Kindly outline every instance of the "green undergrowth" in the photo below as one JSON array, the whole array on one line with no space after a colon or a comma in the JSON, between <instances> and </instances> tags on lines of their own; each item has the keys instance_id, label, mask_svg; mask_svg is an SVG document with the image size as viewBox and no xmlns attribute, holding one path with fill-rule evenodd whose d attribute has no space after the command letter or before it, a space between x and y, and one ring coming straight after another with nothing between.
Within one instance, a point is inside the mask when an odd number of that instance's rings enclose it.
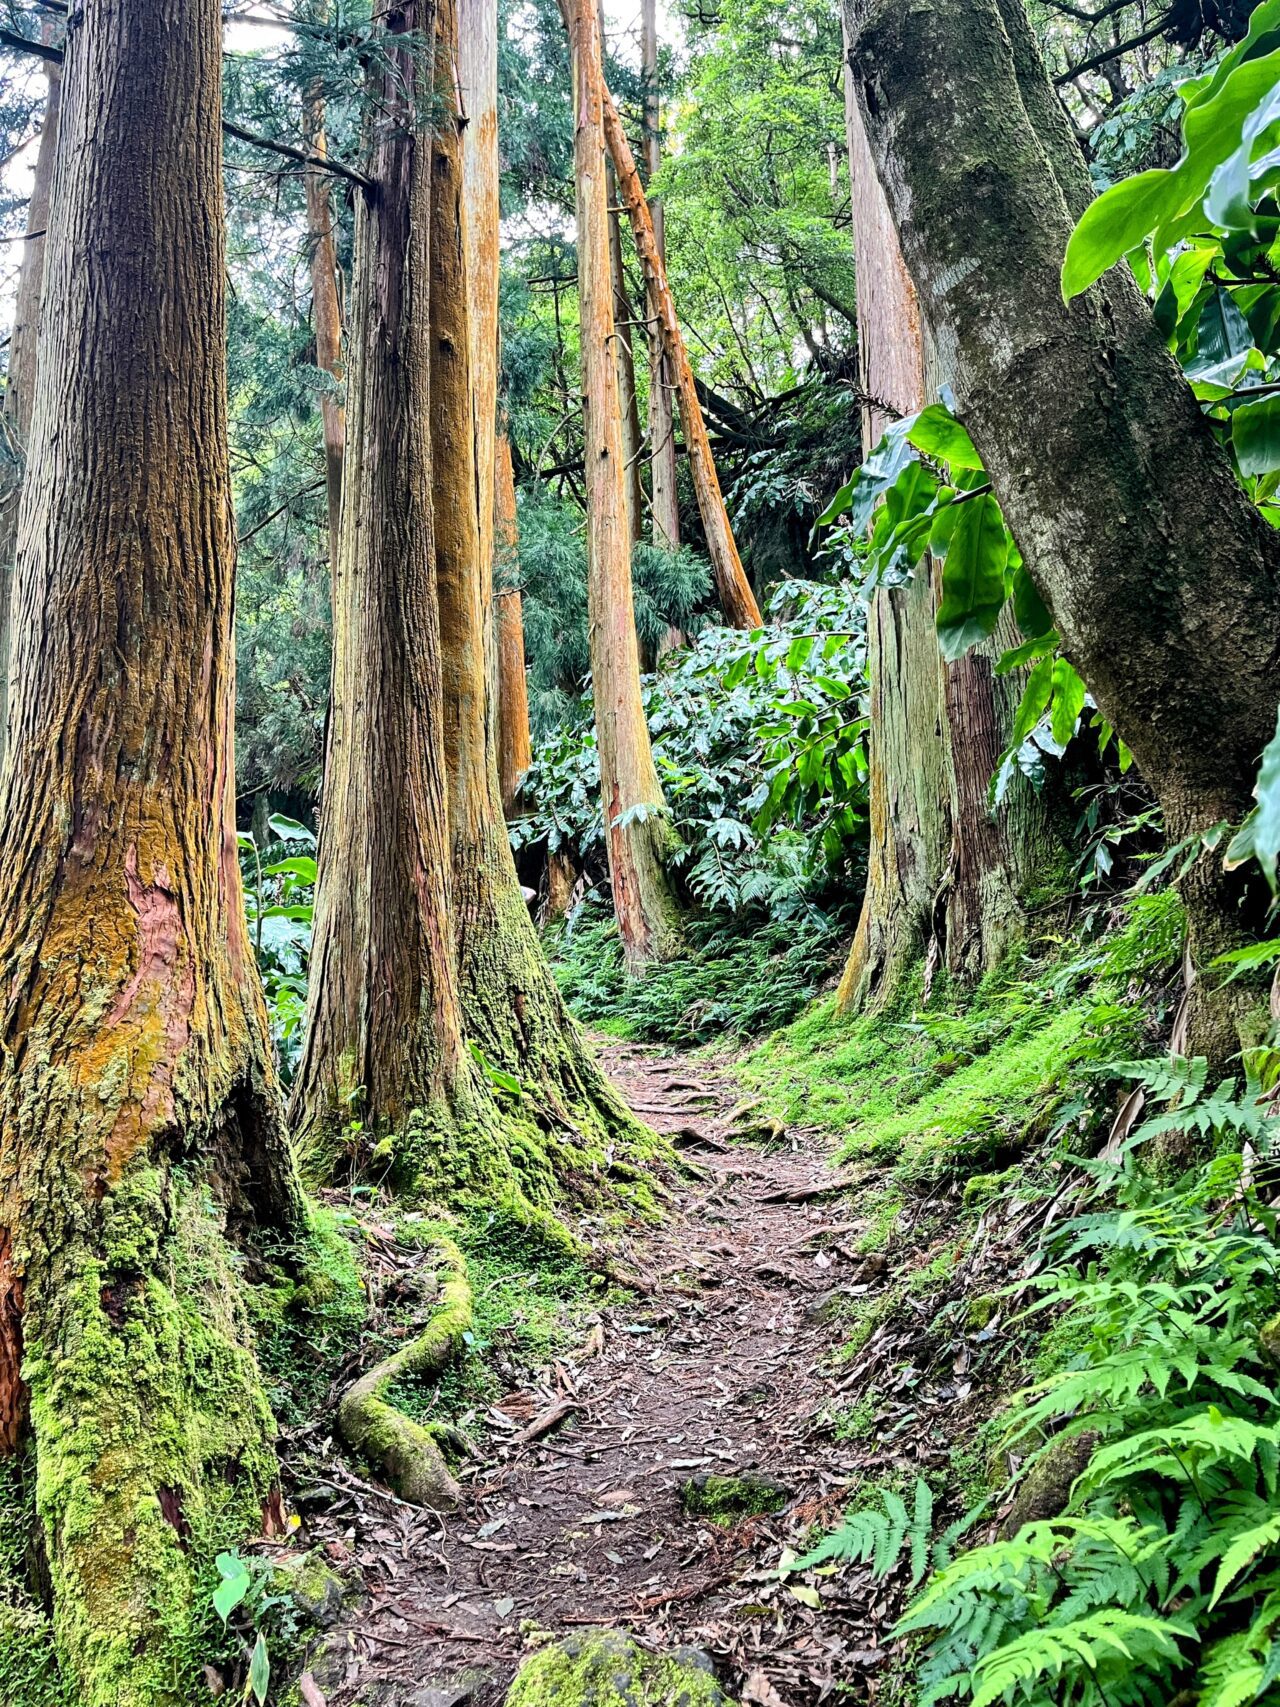
<instances>
[{"instance_id":1,"label":"green undergrowth","mask_svg":"<svg viewBox=\"0 0 1280 1707\"><path fill-rule=\"evenodd\" d=\"M833 971L845 945L845 927L813 908L785 921L691 917L685 921L690 952L679 960L650 967L642 980L627 977L613 915L590 903L571 922L546 932L546 944L561 992L580 1021L609 1034L688 1047L722 1037L753 1037L793 1021Z\"/></svg>"}]
</instances>

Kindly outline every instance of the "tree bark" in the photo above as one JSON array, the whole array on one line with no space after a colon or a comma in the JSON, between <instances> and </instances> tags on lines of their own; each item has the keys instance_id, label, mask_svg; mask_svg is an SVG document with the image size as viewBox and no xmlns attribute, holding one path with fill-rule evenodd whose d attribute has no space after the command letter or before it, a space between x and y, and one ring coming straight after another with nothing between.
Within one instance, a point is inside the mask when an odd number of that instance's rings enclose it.
<instances>
[{"instance_id":1,"label":"tree bark","mask_svg":"<svg viewBox=\"0 0 1280 1707\"><path fill-rule=\"evenodd\" d=\"M490 705L489 736L491 746L498 748L498 653L493 591L495 540L499 372L500 190L500 159L498 129L498 8L494 0L460 0L458 66L466 124L463 137L463 166L472 383L474 392L475 456L482 603L486 632L486 663Z\"/></svg>"},{"instance_id":2,"label":"tree bark","mask_svg":"<svg viewBox=\"0 0 1280 1707\"><path fill-rule=\"evenodd\" d=\"M312 296L312 315L316 349L316 365L340 387L345 379L342 352L342 310L332 205L331 176L316 166L306 169L304 180ZM338 559L345 434L345 412L340 393L324 392L320 402L325 457L330 569L332 574ZM304 112L304 128L308 152L318 160L327 158L326 120L323 90L319 83L308 92ZM327 4L317 8L320 22L327 18Z\"/></svg>"},{"instance_id":3,"label":"tree bark","mask_svg":"<svg viewBox=\"0 0 1280 1707\"><path fill-rule=\"evenodd\" d=\"M456 103L458 0L437 0L430 253L430 410L436 577L443 664L444 735L452 854L454 924L461 998L467 1032L493 1065L521 1079L523 1107L557 1143L592 1131L597 1139L630 1126L626 1111L605 1081L566 1008L543 954L518 880L502 808L497 771L486 736L486 632L476 500L475 439L463 185L463 116ZM569 1171L571 1158L552 1154L548 1163L557 1174Z\"/></svg>"},{"instance_id":4,"label":"tree bark","mask_svg":"<svg viewBox=\"0 0 1280 1707\"><path fill-rule=\"evenodd\" d=\"M989 781L1007 741L1018 697L1016 680L995 678L992 660L1019 639L1008 621L994 640L951 665L941 659L935 632L938 574L926 555L906 589L880 589L873 595L868 620L868 663L872 687L870 742L870 843L866 896L837 1001L842 1011L889 1006L924 959L926 986L938 966L969 981L994 968L1026 926L1021 898L1042 867L1049 848L1047 815L1027 784L1018 778L1008 801L993 815L988 803ZM864 393L863 442L869 450L893 418L914 412L925 402L927 369L943 379L925 346L916 294L906 270L886 201L876 176L848 74L845 101L857 277L859 366Z\"/></svg>"},{"instance_id":5,"label":"tree bark","mask_svg":"<svg viewBox=\"0 0 1280 1707\"><path fill-rule=\"evenodd\" d=\"M331 1165L343 1127L355 1114L374 1132L403 1132L412 1111L431 1134L493 1121L488 1097L464 1044L450 905L450 859L430 420L429 227L431 211L431 144L414 114L429 99L410 42L433 18L429 5L409 0L385 14L378 60L371 71L366 174L375 187L357 200L345 498L334 590L333 668L306 1035L291 1107L291 1123L322 1169Z\"/></svg>"},{"instance_id":6,"label":"tree bark","mask_svg":"<svg viewBox=\"0 0 1280 1707\"><path fill-rule=\"evenodd\" d=\"M609 258L608 205L603 109L606 103L595 0L562 0L573 56L575 99L575 173L588 522L588 601L593 690L606 839L615 912L627 967L633 975L642 973L647 963L676 956L684 945L679 914L665 868L676 841L654 764L642 698L632 588L616 366L611 353L614 332Z\"/></svg>"},{"instance_id":7,"label":"tree bark","mask_svg":"<svg viewBox=\"0 0 1280 1707\"><path fill-rule=\"evenodd\" d=\"M499 432L496 448L496 628L499 694L499 779L504 816L509 819L518 814L518 790L521 777L533 764L523 630L522 597L518 572L518 527L515 484L510 444L505 432Z\"/></svg>"},{"instance_id":8,"label":"tree bark","mask_svg":"<svg viewBox=\"0 0 1280 1707\"><path fill-rule=\"evenodd\" d=\"M1280 695L1280 650L1274 645L1280 601L1280 541L1242 493L1126 269L1118 268L1068 308L1061 299L1060 268L1074 213L1088 196L1084 170L1017 10L990 0L870 0L853 19L851 58L857 102L925 317L951 375L958 412L976 440L1009 523L1071 659L1159 795L1173 839L1243 816ZM1253 919L1237 884L1203 859L1186 891L1193 969L1240 941ZM1250 993L1238 983L1219 991L1202 975L1192 989L1192 1046L1221 1063L1238 1049L1237 1024Z\"/></svg>"},{"instance_id":9,"label":"tree bark","mask_svg":"<svg viewBox=\"0 0 1280 1707\"><path fill-rule=\"evenodd\" d=\"M234 822L233 548L225 389L225 269L220 136L221 16L216 0L93 0L69 35L47 268L46 312L18 540L9 746L0 778L0 1028L0 1443L31 1445L59 1658L86 1707L156 1707L189 1699L190 1678L178 1675L182 1638L204 1615L185 1535L233 1539L256 1530L275 1475L273 1425L254 1362L239 1259L261 1232L288 1245L303 1233L304 1214L280 1113L264 1004L245 925Z\"/></svg>"},{"instance_id":10,"label":"tree bark","mask_svg":"<svg viewBox=\"0 0 1280 1707\"><path fill-rule=\"evenodd\" d=\"M7 476L0 504L0 762L4 755L8 719L11 601L19 503L35 385L51 193L58 138L62 83L62 65L46 60L47 98L28 211L27 229L19 275L3 409ZM51 36L52 20L45 21L44 38Z\"/></svg>"},{"instance_id":11,"label":"tree bark","mask_svg":"<svg viewBox=\"0 0 1280 1707\"><path fill-rule=\"evenodd\" d=\"M672 400L675 384L672 367L666 355L661 328L656 317L651 315L648 341L650 366L649 418L653 544L673 550L680 544L676 449ZM642 72L644 79L644 159L647 183L651 185L661 165L656 0L642 0ZM648 201L657 252L665 270L665 219L662 201L650 193Z\"/></svg>"},{"instance_id":12,"label":"tree bark","mask_svg":"<svg viewBox=\"0 0 1280 1707\"><path fill-rule=\"evenodd\" d=\"M724 503L692 373L657 242L650 212L626 135L610 94L601 86L604 130L623 200L627 207L646 282L649 312L656 319L675 377L681 417L694 485L720 602L727 624L747 630L761 625L760 611L740 559Z\"/></svg>"}]
</instances>

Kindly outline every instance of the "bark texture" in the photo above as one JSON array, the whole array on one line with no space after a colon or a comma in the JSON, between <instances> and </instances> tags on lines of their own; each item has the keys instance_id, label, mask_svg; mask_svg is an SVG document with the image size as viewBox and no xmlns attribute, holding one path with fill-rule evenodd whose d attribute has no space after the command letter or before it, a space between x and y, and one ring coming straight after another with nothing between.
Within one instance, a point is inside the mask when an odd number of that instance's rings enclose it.
<instances>
[{"instance_id":1,"label":"bark texture","mask_svg":"<svg viewBox=\"0 0 1280 1707\"><path fill-rule=\"evenodd\" d=\"M950 665L942 660L936 638L937 573L926 556L909 587L875 592L868 617L868 660L872 687L870 835L867 892L837 1001L844 1011L889 1005L924 958L926 986L939 966L970 981L993 968L1026 927L1022 899L1048 859L1051 843L1045 809L1020 778L996 815L988 807L988 786L1011 727L1021 684L994 676L993 660L1020 639L1008 617L993 640ZM870 154L848 74L845 93L857 278L859 368L865 394L862 438L869 449L893 418L915 411L944 376L926 348L917 300Z\"/></svg>"},{"instance_id":2,"label":"bark texture","mask_svg":"<svg viewBox=\"0 0 1280 1707\"><path fill-rule=\"evenodd\" d=\"M18 542L9 748L0 777L0 879L6 899L0 933L0 1444L31 1443L59 1656L86 1707L157 1707L190 1699L176 1656L201 1618L185 1536L256 1530L274 1478L273 1425L255 1367L234 1244L300 1237L304 1215L280 1116L265 1011L244 922L233 812L232 529L225 398L224 255L220 136L221 16L216 0L90 0L69 35L50 242L46 314Z\"/></svg>"},{"instance_id":3,"label":"bark texture","mask_svg":"<svg viewBox=\"0 0 1280 1707\"><path fill-rule=\"evenodd\" d=\"M333 667L307 1029L291 1110L293 1128L331 1164L333 1140L354 1114L373 1130L404 1131L412 1113L431 1135L483 1126L492 1110L464 1045L451 916L442 665L436 592L430 418L429 230L431 206L431 145L417 124L419 66L403 37L432 26L432 11L411 0L386 15L379 67L374 71L366 173L376 188L357 203L345 497L334 589ZM485 1144L477 1141L473 1159L482 1178Z\"/></svg>"},{"instance_id":4,"label":"bark texture","mask_svg":"<svg viewBox=\"0 0 1280 1707\"><path fill-rule=\"evenodd\" d=\"M651 315L648 340L650 368L649 417L652 527L653 544L673 550L681 544L677 484L677 466L672 397L675 389L674 373L666 352L660 325ZM650 186L661 165L656 0L642 0L642 72L644 79L644 162L647 182ZM648 201L657 253L666 269L664 209L661 200L650 193Z\"/></svg>"},{"instance_id":5,"label":"bark texture","mask_svg":"<svg viewBox=\"0 0 1280 1707\"><path fill-rule=\"evenodd\" d=\"M60 122L62 65L46 61L47 98L28 211L27 232L19 273L3 408L5 480L0 502L0 762L5 750L9 701L11 605L18 513L35 387L51 193ZM53 25L47 20L44 33L48 40Z\"/></svg>"},{"instance_id":6,"label":"bark texture","mask_svg":"<svg viewBox=\"0 0 1280 1707\"><path fill-rule=\"evenodd\" d=\"M653 760L641 692L630 563L617 375L611 352L614 330L608 227L609 217L604 127L606 105L595 0L562 0L573 56L575 103L574 146L588 528L588 601L593 690L607 847L615 912L627 966L636 975L652 960L674 957L683 946L680 918L665 868L675 840Z\"/></svg>"},{"instance_id":7,"label":"bark texture","mask_svg":"<svg viewBox=\"0 0 1280 1707\"><path fill-rule=\"evenodd\" d=\"M518 576L518 523L513 465L509 440L503 431L496 444L495 536L496 546L495 573L497 584L495 599L495 623L498 666L499 782L504 815L509 819L517 814L519 782L532 763L531 736L523 628L522 596Z\"/></svg>"},{"instance_id":8,"label":"bark texture","mask_svg":"<svg viewBox=\"0 0 1280 1707\"><path fill-rule=\"evenodd\" d=\"M307 168L304 179L312 296L312 317L316 348L316 366L341 387L345 378L342 354L342 309L333 216L331 175L317 168ZM345 436L345 412L340 391L325 391L320 401L325 457L330 569L332 574L338 558ZM304 124L308 153L323 160L327 155L323 88L312 88L305 104ZM327 16L327 4L318 8L320 22Z\"/></svg>"},{"instance_id":9,"label":"bark texture","mask_svg":"<svg viewBox=\"0 0 1280 1707\"><path fill-rule=\"evenodd\" d=\"M452 903L461 999L467 1032L492 1064L520 1078L522 1113L533 1117L556 1145L592 1132L597 1139L631 1125L625 1110L602 1076L562 999L543 955L517 876L502 809L496 766L486 738L486 615L483 602L475 462L463 186L463 124L454 95L458 20L457 0L439 0L436 15L436 81L432 106L440 116L433 141L429 295L431 347L429 396L436 572L443 667L444 735L452 858ZM574 1160L553 1150L550 1165L559 1174L574 1168Z\"/></svg>"},{"instance_id":10,"label":"bark texture","mask_svg":"<svg viewBox=\"0 0 1280 1707\"><path fill-rule=\"evenodd\" d=\"M855 6L850 52L858 107L923 311L964 420L979 447L1008 520L1070 657L1158 793L1174 838L1244 814L1280 694L1280 540L1244 497L1126 269L1118 268L1068 308L1062 302L1059 271L1074 216L1087 194L1084 172L1017 8L990 0L874 0ZM1238 887L1204 860L1187 891L1194 967L1238 942L1246 926ZM1220 1062L1234 1052L1242 995L1238 983L1219 996L1202 976L1192 989L1192 1045Z\"/></svg>"},{"instance_id":11,"label":"bark texture","mask_svg":"<svg viewBox=\"0 0 1280 1707\"><path fill-rule=\"evenodd\" d=\"M745 630L760 626L760 611L740 558L725 507L696 388L657 241L650 211L625 131L609 92L601 86L604 130L621 194L629 215L644 275L650 315L655 317L674 376L692 477L721 607L728 624Z\"/></svg>"}]
</instances>

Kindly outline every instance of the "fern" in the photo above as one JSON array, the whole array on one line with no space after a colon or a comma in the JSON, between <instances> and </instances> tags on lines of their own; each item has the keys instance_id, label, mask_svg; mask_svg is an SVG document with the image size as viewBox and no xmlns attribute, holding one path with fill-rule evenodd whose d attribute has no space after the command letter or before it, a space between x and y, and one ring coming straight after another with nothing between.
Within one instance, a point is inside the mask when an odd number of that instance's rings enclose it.
<instances>
[{"instance_id":1,"label":"fern","mask_svg":"<svg viewBox=\"0 0 1280 1707\"><path fill-rule=\"evenodd\" d=\"M800 1572L836 1559L859 1563L871 1562L876 1578L885 1578L894 1569L906 1546L910 1550L911 1570L910 1586L914 1588L922 1579L928 1567L934 1497L926 1481L917 1478L912 1514L896 1491L882 1490L882 1510L869 1507L847 1512L841 1524L789 1568Z\"/></svg>"}]
</instances>

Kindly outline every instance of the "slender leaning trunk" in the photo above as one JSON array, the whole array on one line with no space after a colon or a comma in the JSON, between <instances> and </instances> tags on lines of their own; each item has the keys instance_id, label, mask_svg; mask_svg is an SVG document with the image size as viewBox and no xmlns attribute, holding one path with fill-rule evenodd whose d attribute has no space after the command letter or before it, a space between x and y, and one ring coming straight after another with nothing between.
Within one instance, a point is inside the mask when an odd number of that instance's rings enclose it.
<instances>
[{"instance_id":1,"label":"slender leaning trunk","mask_svg":"<svg viewBox=\"0 0 1280 1707\"><path fill-rule=\"evenodd\" d=\"M86 1707L175 1707L191 1698L180 1642L202 1615L187 1538L194 1531L216 1546L257 1530L274 1479L273 1426L251 1351L241 1262L262 1232L288 1244L302 1232L303 1212L279 1110L264 1004L245 928L233 812L233 551L225 395L224 250L220 136L221 15L217 0L89 0L68 40L40 360L17 553L10 741L0 778L0 1028L0 1447L30 1447L59 1658Z\"/></svg>"},{"instance_id":2,"label":"slender leaning trunk","mask_svg":"<svg viewBox=\"0 0 1280 1707\"><path fill-rule=\"evenodd\" d=\"M607 176L604 140L604 90L595 0L561 0L573 54L575 97L575 172L588 529L588 598L593 691L607 848L615 911L628 969L639 974L649 962L676 956L683 945L680 918L664 866L674 849L674 836L655 768L642 699L632 589L616 367L611 354L614 331L609 253Z\"/></svg>"},{"instance_id":3,"label":"slender leaning trunk","mask_svg":"<svg viewBox=\"0 0 1280 1707\"><path fill-rule=\"evenodd\" d=\"M655 318L675 380L692 477L721 607L728 625L746 629L759 627L762 616L742 564L724 503L697 392L644 191L626 135L611 96L602 85L603 126L621 194L628 211L645 278L649 312Z\"/></svg>"},{"instance_id":4,"label":"slender leaning trunk","mask_svg":"<svg viewBox=\"0 0 1280 1707\"><path fill-rule=\"evenodd\" d=\"M1085 171L1042 68L1025 16L1014 0L873 0L855 7L850 52L858 108L927 324L952 375L957 408L979 447L1005 514L1070 657L1160 797L1174 839L1244 815L1280 694L1280 540L1245 497L1126 269L1117 269L1068 307L1063 304L1059 272L1074 217L1089 195ZM1185 888L1195 980L1190 1017L1192 1046L1223 1063L1239 1048L1237 1024L1251 996L1243 981L1217 990L1203 968L1262 921L1234 881L1203 859Z\"/></svg>"},{"instance_id":5,"label":"slender leaning trunk","mask_svg":"<svg viewBox=\"0 0 1280 1707\"><path fill-rule=\"evenodd\" d=\"M560 995L544 957L518 879L504 817L496 764L486 736L486 613L482 592L483 575L478 517L470 327L463 161L464 121L457 99L458 0L437 0L434 109L439 116L433 142L430 238L430 359L429 418L431 435L436 587L440 617L445 749L452 865L452 903L461 1001L468 1035L491 1063L521 1079L523 1113L533 1113L545 1134L605 1137L630 1126L622 1106L604 1080ZM563 1175L573 1162L551 1153L551 1169Z\"/></svg>"},{"instance_id":6,"label":"slender leaning trunk","mask_svg":"<svg viewBox=\"0 0 1280 1707\"><path fill-rule=\"evenodd\" d=\"M672 366L667 356L661 326L656 316L650 315L649 344L650 368L649 417L653 543L672 550L680 545L680 524L677 488L677 465L672 400L675 384ZM644 158L647 181L651 186L661 163L656 0L642 0L642 69L644 80ZM665 271L665 217L662 202L650 193L648 200L657 251Z\"/></svg>"},{"instance_id":7,"label":"slender leaning trunk","mask_svg":"<svg viewBox=\"0 0 1280 1707\"><path fill-rule=\"evenodd\" d=\"M59 131L63 66L46 60L47 98L28 211L27 230L19 273L3 409L6 450L13 472L0 502L0 761L5 750L9 696L12 586L20 496L35 386L52 184ZM43 38L50 40L52 26L46 22Z\"/></svg>"}]
</instances>

